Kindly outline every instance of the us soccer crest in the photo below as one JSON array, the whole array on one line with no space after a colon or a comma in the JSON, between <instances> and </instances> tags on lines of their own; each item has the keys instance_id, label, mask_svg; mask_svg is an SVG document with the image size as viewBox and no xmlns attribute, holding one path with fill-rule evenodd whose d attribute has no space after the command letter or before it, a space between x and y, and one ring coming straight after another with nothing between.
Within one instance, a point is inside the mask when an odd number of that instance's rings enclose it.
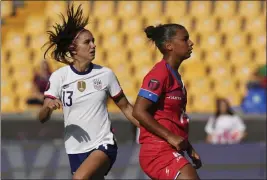
<instances>
[{"instance_id":1,"label":"us soccer crest","mask_svg":"<svg viewBox=\"0 0 267 180\"><path fill-rule=\"evenodd\" d=\"M80 92L83 92L86 88L86 82L84 81L78 81L77 83L77 87Z\"/></svg>"},{"instance_id":2,"label":"us soccer crest","mask_svg":"<svg viewBox=\"0 0 267 180\"><path fill-rule=\"evenodd\" d=\"M101 80L98 79L94 79L94 81L93 79L94 87L97 91L98 90L102 89L102 84Z\"/></svg>"}]
</instances>

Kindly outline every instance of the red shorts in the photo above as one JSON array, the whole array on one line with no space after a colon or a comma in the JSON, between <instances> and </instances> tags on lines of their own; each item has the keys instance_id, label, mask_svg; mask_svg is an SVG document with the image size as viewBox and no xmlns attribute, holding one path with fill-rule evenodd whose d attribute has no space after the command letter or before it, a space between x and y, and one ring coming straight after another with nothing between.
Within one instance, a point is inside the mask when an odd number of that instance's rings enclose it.
<instances>
[{"instance_id":1,"label":"red shorts","mask_svg":"<svg viewBox=\"0 0 267 180\"><path fill-rule=\"evenodd\" d=\"M142 144L141 146L139 158L141 169L152 179L176 179L180 172L180 169L185 166L185 165L190 163L183 155L183 153L179 153L173 148L165 142L157 142L153 144Z\"/></svg>"}]
</instances>

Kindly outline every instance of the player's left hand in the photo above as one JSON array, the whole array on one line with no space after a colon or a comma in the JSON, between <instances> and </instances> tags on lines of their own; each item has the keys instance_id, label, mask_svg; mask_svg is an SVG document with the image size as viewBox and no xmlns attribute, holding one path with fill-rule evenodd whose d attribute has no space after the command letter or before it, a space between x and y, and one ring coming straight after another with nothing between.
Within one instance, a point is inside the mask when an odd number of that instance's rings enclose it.
<instances>
[{"instance_id":1,"label":"player's left hand","mask_svg":"<svg viewBox=\"0 0 267 180\"><path fill-rule=\"evenodd\" d=\"M191 159L192 159L194 166L195 169L199 169L202 165L202 163L200 157L197 152L193 149L194 150L190 150L192 151L188 154Z\"/></svg>"}]
</instances>

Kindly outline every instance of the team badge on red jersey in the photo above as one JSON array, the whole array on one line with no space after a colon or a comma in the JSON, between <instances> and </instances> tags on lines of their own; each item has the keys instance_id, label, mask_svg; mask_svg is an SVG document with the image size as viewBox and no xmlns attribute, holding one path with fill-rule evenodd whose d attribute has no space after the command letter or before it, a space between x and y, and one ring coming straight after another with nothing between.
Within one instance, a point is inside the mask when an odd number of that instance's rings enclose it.
<instances>
[{"instance_id":1,"label":"team badge on red jersey","mask_svg":"<svg viewBox=\"0 0 267 180\"><path fill-rule=\"evenodd\" d=\"M148 88L151 90L155 90L159 88L160 84L161 83L157 80L153 79L151 79L148 84Z\"/></svg>"}]
</instances>

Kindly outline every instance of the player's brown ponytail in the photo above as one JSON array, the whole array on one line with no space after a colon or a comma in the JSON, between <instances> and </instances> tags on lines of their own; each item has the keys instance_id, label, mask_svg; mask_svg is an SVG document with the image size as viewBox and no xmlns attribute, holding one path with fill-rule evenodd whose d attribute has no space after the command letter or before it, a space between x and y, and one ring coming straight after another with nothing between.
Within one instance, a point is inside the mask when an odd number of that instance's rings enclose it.
<instances>
[{"instance_id":1,"label":"player's brown ponytail","mask_svg":"<svg viewBox=\"0 0 267 180\"><path fill-rule=\"evenodd\" d=\"M48 47L44 54L44 58L46 58L46 55L51 48L53 48L51 55L54 60L67 64L68 64L72 63L66 59L70 57L68 55L72 49L70 45L72 44L73 40L77 34L78 33L88 24L88 18L87 16L84 20L83 15L83 11L81 7L81 5L79 5L76 11L77 12L75 12L73 4L69 6L68 5L67 15L67 20L61 12L61 15L63 23L61 24L56 23L53 27L54 31L47 31L47 32L49 36L49 40L44 46L48 45Z\"/></svg>"}]
</instances>

